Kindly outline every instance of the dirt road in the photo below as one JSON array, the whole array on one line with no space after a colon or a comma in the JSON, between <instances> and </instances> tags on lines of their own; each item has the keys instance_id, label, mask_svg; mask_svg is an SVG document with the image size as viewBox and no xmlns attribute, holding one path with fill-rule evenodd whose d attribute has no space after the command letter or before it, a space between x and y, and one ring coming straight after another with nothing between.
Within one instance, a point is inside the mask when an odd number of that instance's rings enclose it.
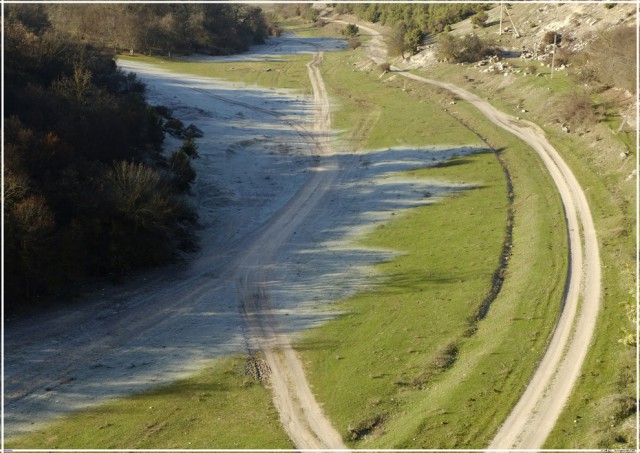
<instances>
[{"instance_id":1,"label":"dirt road","mask_svg":"<svg viewBox=\"0 0 640 453\"><path fill-rule=\"evenodd\" d=\"M470 103L494 124L519 138L532 147L542 159L559 191L565 212L569 238L570 258L563 309L550 343L527 388L491 443L488 449L541 448L560 415L578 377L594 331L600 304L601 282L599 253L595 227L584 192L571 170L546 138L544 132L534 123L517 119L498 110L477 96L455 85L418 76L392 67L400 75L416 81L444 88ZM370 58L378 64L385 61L384 43L381 34L371 28L358 24L359 28L372 36L368 49Z\"/></svg>"},{"instance_id":2,"label":"dirt road","mask_svg":"<svg viewBox=\"0 0 640 453\"><path fill-rule=\"evenodd\" d=\"M268 286L270 279L269 270L275 264L277 251L293 236L300 225L311 213L331 187L337 175L338 160L329 158L323 161L322 172L317 167L309 180L280 213L273 218L257 238L253 245L239 260L236 280L239 300L243 316L250 329L252 344L261 350L271 371L270 378L274 400L284 427L298 449L346 449L340 435L325 416L312 393L301 362L289 343L289 336L283 332L283 328L272 314ZM313 90L315 104L314 135L315 155L330 156L329 135L331 127L328 95L318 68L322 58L322 53L316 53L307 67Z\"/></svg>"}]
</instances>

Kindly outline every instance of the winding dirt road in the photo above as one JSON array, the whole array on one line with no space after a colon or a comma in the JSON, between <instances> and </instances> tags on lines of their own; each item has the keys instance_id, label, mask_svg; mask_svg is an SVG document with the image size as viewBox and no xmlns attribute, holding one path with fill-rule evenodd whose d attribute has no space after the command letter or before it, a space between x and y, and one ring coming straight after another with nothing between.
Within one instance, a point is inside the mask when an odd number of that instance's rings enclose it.
<instances>
[{"instance_id":1,"label":"winding dirt road","mask_svg":"<svg viewBox=\"0 0 640 453\"><path fill-rule=\"evenodd\" d=\"M329 133L331 126L328 96L318 66L322 60L322 53L316 53L307 66L315 100L314 131L315 154L329 157L324 160L322 169L316 168L312 176L288 204L272 219L253 244L239 260L236 283L239 300L243 316L250 330L252 344L262 352L271 372L270 379L274 400L284 427L298 449L345 449L342 438L324 415L309 386L302 364L272 313L268 290L269 270L276 259L276 253L295 232L319 203L336 178L338 161L330 158Z\"/></svg>"},{"instance_id":2,"label":"winding dirt road","mask_svg":"<svg viewBox=\"0 0 640 453\"><path fill-rule=\"evenodd\" d=\"M601 281L601 269L596 231L585 194L571 170L546 138L542 129L533 123L517 119L500 111L474 94L455 85L418 76L392 66L391 70L406 78L444 88L470 103L495 125L518 137L533 148L543 161L557 187L565 211L570 252L569 266L562 312L549 345L527 388L489 446L489 450L519 448L536 449L541 448L560 415L578 377L592 338L600 305ZM371 28L358 24L359 28L372 36L368 49L370 58L379 64L386 60L382 35Z\"/></svg>"}]
</instances>

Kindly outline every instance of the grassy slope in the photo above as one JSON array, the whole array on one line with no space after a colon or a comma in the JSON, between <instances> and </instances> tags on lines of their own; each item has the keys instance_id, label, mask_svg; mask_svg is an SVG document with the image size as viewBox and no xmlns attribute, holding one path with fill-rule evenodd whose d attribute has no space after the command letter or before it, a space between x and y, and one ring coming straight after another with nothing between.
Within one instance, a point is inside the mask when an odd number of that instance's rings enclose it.
<instances>
[{"instance_id":1,"label":"grassy slope","mask_svg":"<svg viewBox=\"0 0 640 453\"><path fill-rule=\"evenodd\" d=\"M629 147L627 143L635 143L635 133L611 134L612 120L591 125L567 134L552 123L553 103L559 96L577 87L564 72L554 77L482 76L473 68L440 66L431 76L456 83L492 100L495 105L509 113L526 117L543 126L548 138L566 161L585 190L597 228L603 272L603 298L594 340L586 360L583 372L564 412L544 448L635 448L635 414L628 398L635 398L635 281L635 196L636 178L628 178L635 166L635 146ZM528 112L525 116L515 107L522 99ZM619 154L629 150L632 154L624 160ZM465 76L476 80L472 85Z\"/></svg>"},{"instance_id":2,"label":"grassy slope","mask_svg":"<svg viewBox=\"0 0 640 453\"><path fill-rule=\"evenodd\" d=\"M293 448L281 425L269 391L244 373L246 357L238 356L217 360L193 377L179 381L169 386L131 397L119 399L85 410L80 411L30 435L6 440L6 448L98 448L102 449L195 448Z\"/></svg>"},{"instance_id":3,"label":"grassy slope","mask_svg":"<svg viewBox=\"0 0 640 453\"><path fill-rule=\"evenodd\" d=\"M467 106L459 105L457 115L462 117L498 148L502 148L516 188L516 217L513 248L505 285L486 319L478 324L476 333L468 337L469 318L489 289L503 239L507 203L504 177L495 157L488 153L469 157L442 168L424 169L417 175L478 182L480 189L465 192L428 207L418 208L379 229L363 242L368 245L391 247L406 254L378 268L389 280L336 306L344 315L307 335L299 344L315 390L326 411L346 439L361 438L351 444L360 448L439 448L484 447L525 385L544 347L557 315L566 267L564 224L558 196L535 153L513 138L496 130ZM468 132L444 113L438 102L449 105L447 95L424 86L398 80L382 83L377 73L365 74L351 69L355 56L326 55L322 70L329 93L340 98L340 109L334 115L334 124L347 128L342 138L352 139L365 148L377 148L405 142L414 144L461 143ZM455 364L447 369L447 346L454 343L460 350Z\"/></svg>"}]
</instances>

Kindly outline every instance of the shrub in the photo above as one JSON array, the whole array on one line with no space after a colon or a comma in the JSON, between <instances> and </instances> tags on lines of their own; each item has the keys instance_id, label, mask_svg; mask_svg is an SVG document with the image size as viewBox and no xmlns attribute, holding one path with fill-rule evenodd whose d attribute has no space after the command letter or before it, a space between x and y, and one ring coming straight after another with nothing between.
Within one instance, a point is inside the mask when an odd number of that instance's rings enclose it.
<instances>
[{"instance_id":1,"label":"shrub","mask_svg":"<svg viewBox=\"0 0 640 453\"><path fill-rule=\"evenodd\" d=\"M404 42L404 49L412 54L412 55L418 53L418 48L422 41L423 35L419 29L415 28L411 28L405 32L403 40Z\"/></svg>"},{"instance_id":2,"label":"shrub","mask_svg":"<svg viewBox=\"0 0 640 453\"><path fill-rule=\"evenodd\" d=\"M560 45L563 36L555 31L549 31L547 32L546 32L541 41L539 47L539 51L542 51L541 52L545 50L546 46L550 45L554 43L554 38L556 41L556 45Z\"/></svg>"},{"instance_id":3,"label":"shrub","mask_svg":"<svg viewBox=\"0 0 640 453\"><path fill-rule=\"evenodd\" d=\"M352 37L348 39L348 47L353 50L361 46L361 40L355 37Z\"/></svg>"},{"instance_id":4,"label":"shrub","mask_svg":"<svg viewBox=\"0 0 640 453\"><path fill-rule=\"evenodd\" d=\"M138 228L146 230L164 230L167 219L171 217L173 206L166 186L162 181L157 171L142 164L136 164L123 161L115 164L109 176L112 187L111 192L116 211Z\"/></svg>"},{"instance_id":5,"label":"shrub","mask_svg":"<svg viewBox=\"0 0 640 453\"><path fill-rule=\"evenodd\" d=\"M459 350L457 344L453 342L448 344L437 353L432 362L428 364L424 371L415 377L413 379L411 383L415 388L422 389L427 382L438 374L445 371L453 366L457 359Z\"/></svg>"},{"instance_id":6,"label":"shrub","mask_svg":"<svg viewBox=\"0 0 640 453\"><path fill-rule=\"evenodd\" d=\"M488 55L496 55L500 53L499 49L487 43L474 34L470 34L460 38L457 38L450 34L442 34L439 38L437 50L438 58L447 60L451 62L473 62L478 61Z\"/></svg>"},{"instance_id":7,"label":"shrub","mask_svg":"<svg viewBox=\"0 0 640 453\"><path fill-rule=\"evenodd\" d=\"M165 124L165 128L170 134L174 135L178 135L182 134L184 127L184 126L183 122L178 119L174 118L171 118L167 120Z\"/></svg>"},{"instance_id":8,"label":"shrub","mask_svg":"<svg viewBox=\"0 0 640 453\"><path fill-rule=\"evenodd\" d=\"M179 149L186 154L189 158L193 159L199 157L197 149L198 149L197 145L193 139L193 136L188 136L184 139L183 144Z\"/></svg>"},{"instance_id":9,"label":"shrub","mask_svg":"<svg viewBox=\"0 0 640 453\"><path fill-rule=\"evenodd\" d=\"M351 24L346 25L342 31L341 33L345 36L348 37L356 37L359 33L359 29L357 25L353 24L349 23Z\"/></svg>"},{"instance_id":10,"label":"shrub","mask_svg":"<svg viewBox=\"0 0 640 453\"><path fill-rule=\"evenodd\" d=\"M386 62L385 62L378 65L378 69L383 73L385 72L389 72L391 70L391 66L390 63Z\"/></svg>"},{"instance_id":11,"label":"shrub","mask_svg":"<svg viewBox=\"0 0 640 453\"><path fill-rule=\"evenodd\" d=\"M349 436L350 440L355 441L361 440L367 435L373 432L377 428L383 424L387 418L387 413L381 413L365 419L355 424L355 426L350 425L348 428Z\"/></svg>"},{"instance_id":12,"label":"shrub","mask_svg":"<svg viewBox=\"0 0 640 453\"><path fill-rule=\"evenodd\" d=\"M398 28L394 28L392 32L387 36L386 42L389 55L393 57L398 56L404 56L404 50L405 52L404 43L404 31Z\"/></svg>"},{"instance_id":13,"label":"shrub","mask_svg":"<svg viewBox=\"0 0 640 453\"><path fill-rule=\"evenodd\" d=\"M565 48L555 48L555 66L558 67L561 65L567 65L572 60L573 54L569 49ZM551 64L553 60L553 55L551 54L546 57L544 61L547 64Z\"/></svg>"},{"instance_id":14,"label":"shrub","mask_svg":"<svg viewBox=\"0 0 640 453\"><path fill-rule=\"evenodd\" d=\"M586 93L576 91L559 98L555 105L554 119L562 123L567 123L576 128L581 126L586 127L593 124L597 121L597 117L593 103Z\"/></svg>"},{"instance_id":15,"label":"shrub","mask_svg":"<svg viewBox=\"0 0 640 453\"><path fill-rule=\"evenodd\" d=\"M472 16L471 20L471 24L475 27L484 27L486 26L486 22L488 19L488 14L484 11L480 11L473 16Z\"/></svg>"},{"instance_id":16,"label":"shrub","mask_svg":"<svg viewBox=\"0 0 640 453\"><path fill-rule=\"evenodd\" d=\"M186 193L190 191L191 185L196 177L196 173L191 164L191 159L182 148L172 154L172 155L169 159L170 168L173 175L172 184L178 192Z\"/></svg>"},{"instance_id":17,"label":"shrub","mask_svg":"<svg viewBox=\"0 0 640 453\"><path fill-rule=\"evenodd\" d=\"M635 94L636 88L636 36L635 27L623 26L601 33L595 41L591 44L587 50L592 65L597 74L598 79L603 83L625 89Z\"/></svg>"}]
</instances>

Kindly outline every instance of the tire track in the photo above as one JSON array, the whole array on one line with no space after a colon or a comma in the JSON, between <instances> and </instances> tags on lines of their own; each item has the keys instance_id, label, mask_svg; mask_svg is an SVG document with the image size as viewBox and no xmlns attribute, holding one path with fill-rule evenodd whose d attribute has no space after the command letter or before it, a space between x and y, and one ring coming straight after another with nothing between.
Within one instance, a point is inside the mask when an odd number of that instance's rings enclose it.
<instances>
[{"instance_id":1,"label":"tire track","mask_svg":"<svg viewBox=\"0 0 640 453\"><path fill-rule=\"evenodd\" d=\"M337 159L330 156L329 135L331 126L329 101L318 66L322 60L322 53L316 53L307 66L316 105L314 124L313 146L315 154L327 157L323 163L322 169L318 168L293 198L278 214L273 217L248 250L238 261L236 279L236 288L242 315L248 327L250 335L249 343L263 354L271 372L269 377L275 404L284 428L298 449L345 449L342 438L324 415L312 392L305 375L303 365L297 356L274 314L268 292L269 270L275 263L277 252L295 232L318 205L337 178L340 167Z\"/></svg>"}]
</instances>

